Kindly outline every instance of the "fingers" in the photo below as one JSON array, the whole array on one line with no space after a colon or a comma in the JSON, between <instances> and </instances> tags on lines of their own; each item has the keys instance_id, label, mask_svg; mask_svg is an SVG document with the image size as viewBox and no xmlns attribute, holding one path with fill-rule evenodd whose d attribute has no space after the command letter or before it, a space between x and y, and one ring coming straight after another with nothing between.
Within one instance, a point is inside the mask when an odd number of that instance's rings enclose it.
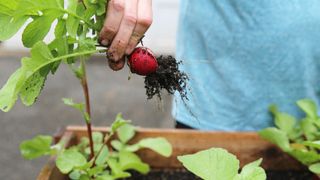
<instances>
[{"instance_id":1,"label":"fingers","mask_svg":"<svg viewBox=\"0 0 320 180\"><path fill-rule=\"evenodd\" d=\"M100 33L100 38L99 40L102 45L107 46L110 44L118 31L124 14L125 8L125 1L127 0L111 0L108 4L107 16L103 27Z\"/></svg>"},{"instance_id":2,"label":"fingers","mask_svg":"<svg viewBox=\"0 0 320 180\"><path fill-rule=\"evenodd\" d=\"M138 4L137 21L136 25L131 37L130 38L128 45L125 52L127 54L131 54L136 46L144 35L145 33L151 25L153 20L152 4L152 0L139 0Z\"/></svg>"},{"instance_id":3,"label":"fingers","mask_svg":"<svg viewBox=\"0 0 320 180\"><path fill-rule=\"evenodd\" d=\"M137 22L137 18L138 12L137 13L138 4L138 0L126 0L125 3L125 9L123 17L118 31L108 51L109 55L110 53L113 59L110 59L116 62L120 60L124 55L130 39Z\"/></svg>"},{"instance_id":4,"label":"fingers","mask_svg":"<svg viewBox=\"0 0 320 180\"><path fill-rule=\"evenodd\" d=\"M124 58L123 58L125 54L131 54L135 47L143 36L152 23L152 0L111 0L108 4L107 16L105 22L104 26L101 30L99 40L102 45L106 46L110 46L108 50L108 55L109 65L112 69L117 70L121 69L124 65Z\"/></svg>"},{"instance_id":5,"label":"fingers","mask_svg":"<svg viewBox=\"0 0 320 180\"><path fill-rule=\"evenodd\" d=\"M120 70L124 67L125 63L125 59L124 57L122 58L118 61L117 62L110 60L108 60L108 64L111 69L115 71L119 71Z\"/></svg>"}]
</instances>

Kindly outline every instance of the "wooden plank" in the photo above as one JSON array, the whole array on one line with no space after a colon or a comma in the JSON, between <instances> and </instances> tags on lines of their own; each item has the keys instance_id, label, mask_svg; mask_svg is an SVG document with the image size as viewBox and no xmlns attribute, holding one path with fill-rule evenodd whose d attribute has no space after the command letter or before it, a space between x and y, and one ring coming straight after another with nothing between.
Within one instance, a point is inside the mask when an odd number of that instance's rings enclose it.
<instances>
[{"instance_id":1,"label":"wooden plank","mask_svg":"<svg viewBox=\"0 0 320 180\"><path fill-rule=\"evenodd\" d=\"M241 163L241 166L258 159L263 158L262 166L266 169L271 170L300 170L304 168L300 163L284 153L274 145L260 138L258 134L253 132L219 132L205 131L187 130L165 129L152 129L138 128L137 133L133 140L129 143L133 143L147 137L165 137L173 146L173 155L169 158L165 158L149 150L143 150L138 152L142 159L153 167L156 168L180 168L182 167L181 163L177 160L177 156L181 155L194 153L206 149L213 147L217 147L224 148L238 157ZM86 127L71 126L66 128L66 131L74 132L78 139L86 135ZM93 128L94 131L107 132L109 128L103 127L96 128Z\"/></svg>"}]
</instances>

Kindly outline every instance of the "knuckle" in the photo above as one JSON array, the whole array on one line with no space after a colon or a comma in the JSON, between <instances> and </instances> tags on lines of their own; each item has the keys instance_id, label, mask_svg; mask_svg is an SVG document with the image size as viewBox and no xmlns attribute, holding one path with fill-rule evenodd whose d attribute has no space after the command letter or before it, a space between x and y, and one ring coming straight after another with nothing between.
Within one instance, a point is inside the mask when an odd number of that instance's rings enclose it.
<instances>
[{"instance_id":1,"label":"knuckle","mask_svg":"<svg viewBox=\"0 0 320 180\"><path fill-rule=\"evenodd\" d=\"M123 39L120 39L120 41L119 39L117 43L116 41L116 48L123 49L128 45L128 41Z\"/></svg>"},{"instance_id":2,"label":"knuckle","mask_svg":"<svg viewBox=\"0 0 320 180\"><path fill-rule=\"evenodd\" d=\"M141 39L141 36L137 34L138 35L133 35L130 40L129 45L130 46L131 46L136 43Z\"/></svg>"},{"instance_id":3,"label":"knuckle","mask_svg":"<svg viewBox=\"0 0 320 180\"><path fill-rule=\"evenodd\" d=\"M112 33L110 34L114 34L118 31L117 30L115 27L107 25L105 25L104 28L105 33L107 34Z\"/></svg>"},{"instance_id":4,"label":"knuckle","mask_svg":"<svg viewBox=\"0 0 320 180\"><path fill-rule=\"evenodd\" d=\"M124 11L125 7L124 1L120 0L112 0L111 3L113 8L117 11Z\"/></svg>"},{"instance_id":5,"label":"knuckle","mask_svg":"<svg viewBox=\"0 0 320 180\"><path fill-rule=\"evenodd\" d=\"M124 16L124 20L127 24L132 25L134 26L137 22L137 20L136 16L128 14Z\"/></svg>"},{"instance_id":6,"label":"knuckle","mask_svg":"<svg viewBox=\"0 0 320 180\"><path fill-rule=\"evenodd\" d=\"M140 18L142 19L138 19L137 23L142 26L144 27L148 27L147 28L151 26L153 21L153 19L151 18Z\"/></svg>"}]
</instances>

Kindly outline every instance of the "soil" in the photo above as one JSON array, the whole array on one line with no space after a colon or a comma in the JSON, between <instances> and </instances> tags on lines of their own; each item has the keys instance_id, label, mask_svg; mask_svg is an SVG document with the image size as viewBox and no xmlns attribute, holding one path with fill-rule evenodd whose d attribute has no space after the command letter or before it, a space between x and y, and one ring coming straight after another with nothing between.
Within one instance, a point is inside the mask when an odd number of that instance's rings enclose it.
<instances>
[{"instance_id":1,"label":"soil","mask_svg":"<svg viewBox=\"0 0 320 180\"><path fill-rule=\"evenodd\" d=\"M147 174L148 175L143 175L133 172L130 174L134 175L130 178L126 179L127 180L201 180L201 178L196 177L196 176L189 172L185 170L152 170L152 171Z\"/></svg>"},{"instance_id":2,"label":"soil","mask_svg":"<svg viewBox=\"0 0 320 180\"><path fill-rule=\"evenodd\" d=\"M185 170L153 170L147 175L141 175L136 173L132 173L134 176L125 180L200 180L201 178L196 177L196 176L189 172ZM267 171L267 179L270 180L313 180L313 174L307 171Z\"/></svg>"},{"instance_id":3,"label":"soil","mask_svg":"<svg viewBox=\"0 0 320 180\"><path fill-rule=\"evenodd\" d=\"M313 180L314 175L311 172L307 171L267 171L267 179L270 180Z\"/></svg>"},{"instance_id":4,"label":"soil","mask_svg":"<svg viewBox=\"0 0 320 180\"><path fill-rule=\"evenodd\" d=\"M145 77L145 82L146 94L148 98L148 99L152 99L155 95L159 98L161 99L161 90L164 89L170 94L174 94L177 91L180 95L183 100L188 100L187 95L187 82L189 79L186 73L180 71L179 68L179 64L181 64L181 61L177 61L174 57L170 56L161 56L157 58L158 66L157 71Z\"/></svg>"}]
</instances>

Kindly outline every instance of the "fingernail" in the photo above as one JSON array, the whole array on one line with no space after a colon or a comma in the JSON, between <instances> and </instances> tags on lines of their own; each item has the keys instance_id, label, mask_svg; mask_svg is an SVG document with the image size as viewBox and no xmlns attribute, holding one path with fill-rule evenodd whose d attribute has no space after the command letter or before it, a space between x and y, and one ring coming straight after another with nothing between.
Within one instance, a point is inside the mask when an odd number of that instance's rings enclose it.
<instances>
[{"instance_id":1,"label":"fingernail","mask_svg":"<svg viewBox=\"0 0 320 180\"><path fill-rule=\"evenodd\" d=\"M108 46L109 45L109 41L105 39L101 41L101 44L105 46Z\"/></svg>"}]
</instances>

